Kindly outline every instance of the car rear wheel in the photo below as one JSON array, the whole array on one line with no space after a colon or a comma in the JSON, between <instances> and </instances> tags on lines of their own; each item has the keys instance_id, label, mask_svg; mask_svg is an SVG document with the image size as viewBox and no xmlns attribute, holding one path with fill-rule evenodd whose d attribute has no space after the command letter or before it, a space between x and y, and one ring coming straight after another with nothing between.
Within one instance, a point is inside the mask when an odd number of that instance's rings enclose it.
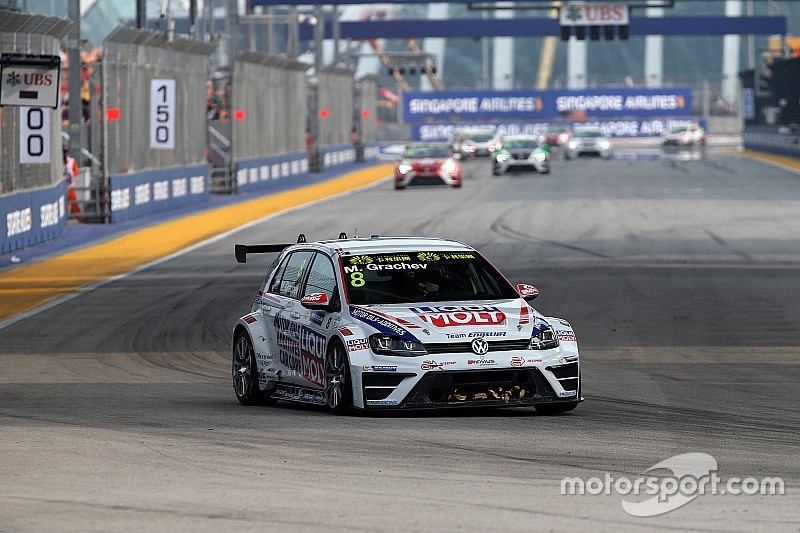
<instances>
[{"instance_id":1,"label":"car rear wheel","mask_svg":"<svg viewBox=\"0 0 800 533\"><path fill-rule=\"evenodd\" d=\"M492 175L495 176L499 176L500 174L500 172L498 166L495 164L493 164L492 169Z\"/></svg>"},{"instance_id":2,"label":"car rear wheel","mask_svg":"<svg viewBox=\"0 0 800 533\"><path fill-rule=\"evenodd\" d=\"M232 378L234 391L239 402L243 405L274 405L278 400L271 397L271 394L259 390L258 379L258 374L253 346L248 334L242 331L237 336L233 346L232 363Z\"/></svg>"},{"instance_id":3,"label":"car rear wheel","mask_svg":"<svg viewBox=\"0 0 800 533\"><path fill-rule=\"evenodd\" d=\"M569 402L571 403L553 404L548 404L538 405L534 406L537 412L544 415L549 415L565 413L574 410L578 406L579 402Z\"/></svg>"},{"instance_id":4,"label":"car rear wheel","mask_svg":"<svg viewBox=\"0 0 800 533\"><path fill-rule=\"evenodd\" d=\"M346 414L352 402L352 387L350 383L349 363L347 355L344 348L340 342L333 342L327 352L325 364L325 393L328 409L335 414Z\"/></svg>"}]
</instances>

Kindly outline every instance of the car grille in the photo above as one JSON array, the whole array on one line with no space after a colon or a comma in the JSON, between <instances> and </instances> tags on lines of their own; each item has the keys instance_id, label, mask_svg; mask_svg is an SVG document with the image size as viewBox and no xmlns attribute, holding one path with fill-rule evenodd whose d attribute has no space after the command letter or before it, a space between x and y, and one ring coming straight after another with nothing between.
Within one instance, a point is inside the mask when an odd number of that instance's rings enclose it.
<instances>
[{"instance_id":1,"label":"car grille","mask_svg":"<svg viewBox=\"0 0 800 533\"><path fill-rule=\"evenodd\" d=\"M433 176L438 175L438 166L415 166L414 171L417 175L422 176Z\"/></svg>"},{"instance_id":2,"label":"car grille","mask_svg":"<svg viewBox=\"0 0 800 533\"><path fill-rule=\"evenodd\" d=\"M425 375L409 394L404 402L403 407L412 408L462 406L519 406L540 404L558 400L553 390L538 370L534 368L524 369L436 372L431 372Z\"/></svg>"},{"instance_id":3,"label":"car grille","mask_svg":"<svg viewBox=\"0 0 800 533\"><path fill-rule=\"evenodd\" d=\"M456 353L472 353L471 341L466 342L448 343L429 343L424 345L429 354ZM498 351L523 350L527 349L530 343L530 339L517 339L519 340L488 341L489 348L489 352Z\"/></svg>"},{"instance_id":4,"label":"car grille","mask_svg":"<svg viewBox=\"0 0 800 533\"><path fill-rule=\"evenodd\" d=\"M515 153L514 155L513 153L513 158L517 160L524 160L528 158L530 154L526 153Z\"/></svg>"}]
</instances>

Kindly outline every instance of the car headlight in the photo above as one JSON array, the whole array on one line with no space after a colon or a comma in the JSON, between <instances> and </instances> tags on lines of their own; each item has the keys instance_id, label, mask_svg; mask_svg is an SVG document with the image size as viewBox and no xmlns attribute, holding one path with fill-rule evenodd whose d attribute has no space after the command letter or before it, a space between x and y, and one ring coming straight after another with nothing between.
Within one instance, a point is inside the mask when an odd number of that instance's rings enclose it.
<instances>
[{"instance_id":1,"label":"car headlight","mask_svg":"<svg viewBox=\"0 0 800 533\"><path fill-rule=\"evenodd\" d=\"M578 148L579 144L577 141L570 141L568 145L570 149L574 149L573 150Z\"/></svg>"},{"instance_id":2,"label":"car headlight","mask_svg":"<svg viewBox=\"0 0 800 533\"><path fill-rule=\"evenodd\" d=\"M541 152L538 152L534 153L534 159L541 162L546 160L547 157L545 153Z\"/></svg>"},{"instance_id":3,"label":"car headlight","mask_svg":"<svg viewBox=\"0 0 800 533\"><path fill-rule=\"evenodd\" d=\"M375 354L383 355L409 357L422 356L429 354L421 343L389 335L381 334L373 334L369 339L370 347Z\"/></svg>"},{"instance_id":4,"label":"car headlight","mask_svg":"<svg viewBox=\"0 0 800 533\"><path fill-rule=\"evenodd\" d=\"M597 142L597 146L601 149L605 149L609 148L610 144L608 140L601 140Z\"/></svg>"},{"instance_id":5,"label":"car headlight","mask_svg":"<svg viewBox=\"0 0 800 533\"><path fill-rule=\"evenodd\" d=\"M496 159L498 163L502 163L508 160L509 158L509 154L504 152L502 152L498 154Z\"/></svg>"},{"instance_id":6,"label":"car headlight","mask_svg":"<svg viewBox=\"0 0 800 533\"><path fill-rule=\"evenodd\" d=\"M559 341L552 326L547 326L545 329L531 339L528 349L533 350L543 350L555 348L559 346Z\"/></svg>"},{"instance_id":7,"label":"car headlight","mask_svg":"<svg viewBox=\"0 0 800 533\"><path fill-rule=\"evenodd\" d=\"M403 175L407 174L413 170L412 166L408 164L400 164L398 167L398 172Z\"/></svg>"},{"instance_id":8,"label":"car headlight","mask_svg":"<svg viewBox=\"0 0 800 533\"><path fill-rule=\"evenodd\" d=\"M444 162L441 166L442 170L448 174L451 175L455 173L456 171L456 165L454 161L449 159L448 160Z\"/></svg>"}]
</instances>

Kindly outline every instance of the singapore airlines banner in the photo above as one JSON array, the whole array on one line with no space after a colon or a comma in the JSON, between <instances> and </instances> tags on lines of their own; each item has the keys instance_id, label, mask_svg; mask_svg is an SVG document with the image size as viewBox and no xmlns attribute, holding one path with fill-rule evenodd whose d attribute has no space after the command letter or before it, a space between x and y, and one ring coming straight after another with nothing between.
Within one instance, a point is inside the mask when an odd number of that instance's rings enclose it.
<instances>
[{"instance_id":1,"label":"singapore airlines banner","mask_svg":"<svg viewBox=\"0 0 800 533\"><path fill-rule=\"evenodd\" d=\"M691 115L691 90L687 88L631 89L619 89L492 91L407 92L403 94L403 117L406 122L461 121L503 119L542 119L568 116L573 113L584 113L588 117L635 117Z\"/></svg>"}]
</instances>

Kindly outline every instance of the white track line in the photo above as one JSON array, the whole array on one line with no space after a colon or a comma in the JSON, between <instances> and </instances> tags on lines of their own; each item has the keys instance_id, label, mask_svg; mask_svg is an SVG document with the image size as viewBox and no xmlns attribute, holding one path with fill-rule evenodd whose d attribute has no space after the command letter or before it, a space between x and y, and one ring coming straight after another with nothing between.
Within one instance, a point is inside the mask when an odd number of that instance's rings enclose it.
<instances>
[{"instance_id":1,"label":"white track line","mask_svg":"<svg viewBox=\"0 0 800 533\"><path fill-rule=\"evenodd\" d=\"M129 271L78 289L74 292L68 294L46 303L33 309L14 316L0 323L0 331L16 323L55 307L63 303L110 283L126 278L131 275L168 261L208 245L219 241L231 235L281 215L310 207L314 205L345 196L377 186L393 177L389 175L373 183L296 206L288 208L247 223L153 261L135 268Z\"/></svg>"}]
</instances>

